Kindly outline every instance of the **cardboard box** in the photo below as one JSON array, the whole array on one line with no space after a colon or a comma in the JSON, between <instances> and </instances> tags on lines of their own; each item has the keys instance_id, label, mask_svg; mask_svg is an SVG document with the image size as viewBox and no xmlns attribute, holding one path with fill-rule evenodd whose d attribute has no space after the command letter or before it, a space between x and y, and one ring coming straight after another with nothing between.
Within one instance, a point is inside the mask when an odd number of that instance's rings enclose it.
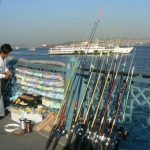
<instances>
[{"instance_id":1,"label":"cardboard box","mask_svg":"<svg viewBox=\"0 0 150 150\"><path fill-rule=\"evenodd\" d=\"M20 118L25 118L32 121L33 123L37 123L42 121L43 119L43 118L42 114L34 113L36 114L30 114L32 113L27 114L26 112L22 114L17 113L13 112L11 112L11 119L16 122L19 123L20 123L20 119L19 121Z\"/></svg>"}]
</instances>

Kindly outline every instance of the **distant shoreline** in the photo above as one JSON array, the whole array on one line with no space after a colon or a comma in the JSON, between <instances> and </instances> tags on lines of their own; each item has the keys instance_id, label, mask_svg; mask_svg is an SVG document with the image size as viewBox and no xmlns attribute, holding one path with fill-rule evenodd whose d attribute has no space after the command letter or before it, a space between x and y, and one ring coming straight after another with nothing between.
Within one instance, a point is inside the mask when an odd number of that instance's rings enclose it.
<instances>
[{"instance_id":1,"label":"distant shoreline","mask_svg":"<svg viewBox=\"0 0 150 150\"><path fill-rule=\"evenodd\" d=\"M134 47L150 47L150 44L143 44L141 45L134 45Z\"/></svg>"}]
</instances>

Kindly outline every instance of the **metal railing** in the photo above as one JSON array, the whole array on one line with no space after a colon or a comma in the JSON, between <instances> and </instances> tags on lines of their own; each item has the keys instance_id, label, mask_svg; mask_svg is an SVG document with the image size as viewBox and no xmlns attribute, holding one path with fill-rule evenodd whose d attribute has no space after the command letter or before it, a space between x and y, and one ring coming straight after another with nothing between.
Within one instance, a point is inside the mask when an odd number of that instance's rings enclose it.
<instances>
[{"instance_id":1,"label":"metal railing","mask_svg":"<svg viewBox=\"0 0 150 150\"><path fill-rule=\"evenodd\" d=\"M125 125L129 128L130 134L130 136L128 142L124 142L122 145L129 149L132 147L134 148L132 149L147 150L150 148L149 144L150 128L150 75L137 73L134 73L133 77L133 81L131 87L129 98L127 105L127 108L125 118ZM70 79L74 62L68 62L68 64L59 63L55 64L55 62L48 63L33 61L15 60L11 60L10 66L12 70L12 71L15 75L14 69L16 66L20 66L27 67L31 69L37 69L41 70L57 72L61 72L65 74L65 78L66 82ZM7 93L5 96L9 97L13 94L11 93L14 89L14 93L17 90L15 86L16 86L16 81L15 77L7 83ZM87 74L89 70L89 68L85 68L83 82L81 90L82 96L87 83ZM68 123L67 125L69 129L70 123L70 119L73 117L68 117ZM78 70L76 73L76 77L79 78L81 74L80 74ZM127 76L127 73L123 73L123 76ZM118 75L122 75L122 72L119 72ZM141 145L137 142L141 142L142 141ZM90 97L90 91L88 96L88 97ZM87 106L85 103L85 110ZM88 98L87 97L87 101L90 99ZM94 72L97 70L93 70ZM137 149L137 145L139 146ZM70 108L73 109L73 107Z\"/></svg>"}]
</instances>

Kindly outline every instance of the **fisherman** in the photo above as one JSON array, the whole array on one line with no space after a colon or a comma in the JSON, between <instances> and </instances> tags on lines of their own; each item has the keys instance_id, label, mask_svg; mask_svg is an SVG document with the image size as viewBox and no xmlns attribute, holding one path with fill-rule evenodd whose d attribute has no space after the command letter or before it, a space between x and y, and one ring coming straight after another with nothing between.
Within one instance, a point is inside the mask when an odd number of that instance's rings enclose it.
<instances>
[{"instance_id":1,"label":"fisherman","mask_svg":"<svg viewBox=\"0 0 150 150\"><path fill-rule=\"evenodd\" d=\"M1 89L2 89L1 84L2 79L6 79L6 80L10 78L11 77L11 73L10 71L6 66L6 59L11 51L12 51L12 47L8 44L3 44L0 49L0 119L2 119L5 115L4 103L2 94Z\"/></svg>"}]
</instances>

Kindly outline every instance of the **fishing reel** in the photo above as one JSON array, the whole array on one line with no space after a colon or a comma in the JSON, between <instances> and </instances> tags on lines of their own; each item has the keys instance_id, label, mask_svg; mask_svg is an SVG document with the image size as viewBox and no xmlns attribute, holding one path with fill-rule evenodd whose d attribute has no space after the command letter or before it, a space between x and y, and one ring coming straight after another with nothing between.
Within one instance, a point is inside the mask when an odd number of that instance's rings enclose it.
<instances>
[{"instance_id":1,"label":"fishing reel","mask_svg":"<svg viewBox=\"0 0 150 150\"><path fill-rule=\"evenodd\" d=\"M102 142L101 141L101 136L96 133L94 138L93 139L92 143L95 144Z\"/></svg>"},{"instance_id":2,"label":"fishing reel","mask_svg":"<svg viewBox=\"0 0 150 150\"><path fill-rule=\"evenodd\" d=\"M79 123L76 128L76 134L80 136L82 135L83 136L85 134L87 127L85 124Z\"/></svg>"},{"instance_id":3,"label":"fishing reel","mask_svg":"<svg viewBox=\"0 0 150 150\"><path fill-rule=\"evenodd\" d=\"M120 127L117 129L118 135L119 137L125 140L126 138L127 140L128 134L128 130L123 128L124 127Z\"/></svg>"},{"instance_id":4,"label":"fishing reel","mask_svg":"<svg viewBox=\"0 0 150 150\"><path fill-rule=\"evenodd\" d=\"M108 150L111 149L115 149L114 146L115 148L118 142L116 137L118 136L114 137L116 138L107 137L106 133L99 134L96 132L92 132L94 133L90 132L89 131L88 136L90 136L89 138L89 142L91 142L93 148L94 146L96 150L97 149L102 149L100 150L104 149Z\"/></svg>"},{"instance_id":5,"label":"fishing reel","mask_svg":"<svg viewBox=\"0 0 150 150\"><path fill-rule=\"evenodd\" d=\"M56 129L54 133L55 137L63 136L66 135L67 131L67 130L64 129L62 130L58 128L59 129Z\"/></svg>"},{"instance_id":6,"label":"fishing reel","mask_svg":"<svg viewBox=\"0 0 150 150\"><path fill-rule=\"evenodd\" d=\"M89 130L86 135L85 135L87 139L93 143L94 143L95 139L96 141L97 136L97 132L93 132Z\"/></svg>"},{"instance_id":7,"label":"fishing reel","mask_svg":"<svg viewBox=\"0 0 150 150\"><path fill-rule=\"evenodd\" d=\"M74 125L72 125L72 129L71 127L70 132L72 133L76 130L76 126Z\"/></svg>"},{"instance_id":8,"label":"fishing reel","mask_svg":"<svg viewBox=\"0 0 150 150\"><path fill-rule=\"evenodd\" d=\"M64 129L63 131L62 129L61 136L65 136L67 134L67 130Z\"/></svg>"},{"instance_id":9,"label":"fishing reel","mask_svg":"<svg viewBox=\"0 0 150 150\"><path fill-rule=\"evenodd\" d=\"M105 134L101 135L100 135L96 132L98 131L94 132L90 134L90 138L89 138L93 144L104 142L105 142L106 139Z\"/></svg>"},{"instance_id":10,"label":"fishing reel","mask_svg":"<svg viewBox=\"0 0 150 150\"><path fill-rule=\"evenodd\" d=\"M103 143L103 148L104 146L106 150L111 150L109 149L113 150L115 150L113 149L118 150L116 148L118 143L118 141L117 140L113 140L109 138L105 143L104 145Z\"/></svg>"},{"instance_id":11,"label":"fishing reel","mask_svg":"<svg viewBox=\"0 0 150 150\"><path fill-rule=\"evenodd\" d=\"M127 130L124 130L123 134L122 132L122 137L123 139L127 139L129 134Z\"/></svg>"},{"instance_id":12,"label":"fishing reel","mask_svg":"<svg viewBox=\"0 0 150 150\"><path fill-rule=\"evenodd\" d=\"M113 118L109 117L108 119L107 117L106 124L107 128L110 129L112 125L113 121Z\"/></svg>"},{"instance_id":13,"label":"fishing reel","mask_svg":"<svg viewBox=\"0 0 150 150\"><path fill-rule=\"evenodd\" d=\"M99 136L97 132L97 131L92 132L92 131L89 130L85 135L88 141L90 141L93 145L99 142Z\"/></svg>"},{"instance_id":14,"label":"fishing reel","mask_svg":"<svg viewBox=\"0 0 150 150\"><path fill-rule=\"evenodd\" d=\"M86 137L89 141L90 140L92 136L92 132L90 131L88 131L86 135Z\"/></svg>"},{"instance_id":15,"label":"fishing reel","mask_svg":"<svg viewBox=\"0 0 150 150\"><path fill-rule=\"evenodd\" d=\"M84 126L82 124L78 124L78 126L76 130L76 134L81 136L83 134L84 130Z\"/></svg>"},{"instance_id":16,"label":"fishing reel","mask_svg":"<svg viewBox=\"0 0 150 150\"><path fill-rule=\"evenodd\" d=\"M128 133L127 129L125 129L121 126L115 125L114 127L114 131L117 135L118 133L118 137L123 139L127 139L128 135ZM112 118L108 118L106 124L107 128L105 128L109 131L112 126L113 120Z\"/></svg>"},{"instance_id":17,"label":"fishing reel","mask_svg":"<svg viewBox=\"0 0 150 150\"><path fill-rule=\"evenodd\" d=\"M61 130L59 128L55 130L54 133L55 137L57 137L61 135Z\"/></svg>"},{"instance_id":18,"label":"fishing reel","mask_svg":"<svg viewBox=\"0 0 150 150\"><path fill-rule=\"evenodd\" d=\"M102 150L106 147L107 147L108 144L109 146L110 142L110 138L107 138L105 134L100 134L102 135L96 134L94 140L92 142L92 147L93 145L94 149L98 149Z\"/></svg>"},{"instance_id":19,"label":"fishing reel","mask_svg":"<svg viewBox=\"0 0 150 150\"><path fill-rule=\"evenodd\" d=\"M105 145L105 149L109 149L107 150L112 149L113 149L117 150L119 145L120 140L122 139L126 139L128 135L128 134L127 130L125 130L121 127L117 128L119 127L115 127L114 131L111 137L105 137L104 140Z\"/></svg>"}]
</instances>

